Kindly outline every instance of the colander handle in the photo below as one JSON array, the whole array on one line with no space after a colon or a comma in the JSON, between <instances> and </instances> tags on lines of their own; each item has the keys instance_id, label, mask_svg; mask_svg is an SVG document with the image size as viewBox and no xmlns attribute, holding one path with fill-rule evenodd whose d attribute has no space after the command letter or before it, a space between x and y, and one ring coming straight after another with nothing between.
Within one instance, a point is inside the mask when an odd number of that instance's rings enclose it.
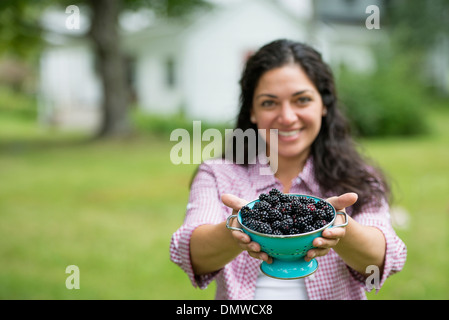
<instances>
[{"instance_id":1,"label":"colander handle","mask_svg":"<svg viewBox=\"0 0 449 320\"><path fill-rule=\"evenodd\" d=\"M237 215L230 215L227 219L226 223L226 227L231 230L236 231L244 232L243 231L241 228L238 228L230 226L230 223L231 219L236 218L239 216Z\"/></svg>"},{"instance_id":2,"label":"colander handle","mask_svg":"<svg viewBox=\"0 0 449 320\"><path fill-rule=\"evenodd\" d=\"M346 213L344 212L336 212L336 214L344 215L345 219L345 221L343 224L335 225L330 226L332 227L344 227L348 225L348 217Z\"/></svg>"}]
</instances>

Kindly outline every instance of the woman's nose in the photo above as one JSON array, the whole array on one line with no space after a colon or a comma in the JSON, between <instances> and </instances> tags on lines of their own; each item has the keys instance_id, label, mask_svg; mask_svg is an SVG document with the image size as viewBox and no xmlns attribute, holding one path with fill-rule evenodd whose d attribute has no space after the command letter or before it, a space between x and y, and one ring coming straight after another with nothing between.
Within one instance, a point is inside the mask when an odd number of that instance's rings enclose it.
<instances>
[{"instance_id":1,"label":"woman's nose","mask_svg":"<svg viewBox=\"0 0 449 320\"><path fill-rule=\"evenodd\" d=\"M288 126L295 122L297 118L297 116L293 108L289 102L285 102L281 105L280 112L278 119L279 123L285 126Z\"/></svg>"}]
</instances>

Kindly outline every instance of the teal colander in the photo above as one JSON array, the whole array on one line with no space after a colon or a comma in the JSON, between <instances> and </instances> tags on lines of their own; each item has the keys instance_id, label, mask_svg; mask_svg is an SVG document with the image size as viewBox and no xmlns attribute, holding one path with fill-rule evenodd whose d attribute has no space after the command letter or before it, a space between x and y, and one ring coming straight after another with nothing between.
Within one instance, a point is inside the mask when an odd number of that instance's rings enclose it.
<instances>
[{"instance_id":1,"label":"teal colander","mask_svg":"<svg viewBox=\"0 0 449 320\"><path fill-rule=\"evenodd\" d=\"M333 211L333 219L326 225L311 232L294 235L271 235L259 233L248 228L242 224L241 212L239 211L237 215L230 215L227 219L226 225L228 229L243 232L249 235L252 241L259 243L261 247L261 251L265 252L272 257L273 262L269 264L263 260L260 266L261 271L268 276L279 279L296 279L306 277L317 271L318 263L315 258L307 262L304 259L308 250L315 248L312 244L314 239L321 236L324 229L334 227L345 227L348 223L348 219L346 213L342 212L337 212L333 206L327 202ZM344 215L346 221L342 224L334 225L337 214ZM310 195L288 194L290 195L311 198L318 202L319 200L326 201ZM238 228L230 226L231 220L237 218L241 228ZM247 204L250 209L260 200L255 200Z\"/></svg>"}]
</instances>

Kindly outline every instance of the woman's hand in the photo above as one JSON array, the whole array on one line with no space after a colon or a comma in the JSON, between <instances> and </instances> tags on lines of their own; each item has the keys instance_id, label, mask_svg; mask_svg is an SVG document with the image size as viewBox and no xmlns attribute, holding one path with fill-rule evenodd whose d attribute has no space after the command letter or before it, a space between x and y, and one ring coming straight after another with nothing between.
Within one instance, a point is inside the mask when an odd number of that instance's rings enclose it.
<instances>
[{"instance_id":1,"label":"woman's hand","mask_svg":"<svg viewBox=\"0 0 449 320\"><path fill-rule=\"evenodd\" d=\"M324 256L329 252L331 248L335 247L339 242L345 235L346 231L345 227L340 227L336 228L331 228L325 229L322 233L322 237L315 238L313 244L316 248L308 251L305 260L308 261L318 256ZM327 201L331 203L337 211L345 212L345 208L351 206L356 202L358 197L356 193L347 193L340 196L327 199ZM334 223L336 224L340 224L344 222L343 219L344 219L342 215L338 215Z\"/></svg>"},{"instance_id":2,"label":"woman's hand","mask_svg":"<svg viewBox=\"0 0 449 320\"><path fill-rule=\"evenodd\" d=\"M272 258L268 256L265 252L261 252L261 248L259 244L251 240L248 235L240 231L231 231L232 235L234 239L242 250L248 251L249 255L253 257L270 263L272 262ZM222 197L222 202L227 206L233 209L233 215L237 214L242 207L249 202L230 194L223 194ZM231 221L231 226L238 228L242 227L238 223L236 218Z\"/></svg>"}]
</instances>

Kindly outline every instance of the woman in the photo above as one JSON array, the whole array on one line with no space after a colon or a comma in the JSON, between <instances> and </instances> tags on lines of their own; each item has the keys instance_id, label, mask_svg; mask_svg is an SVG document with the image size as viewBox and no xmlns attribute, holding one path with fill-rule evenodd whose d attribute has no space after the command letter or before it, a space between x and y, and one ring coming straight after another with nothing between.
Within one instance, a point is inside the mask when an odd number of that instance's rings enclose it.
<instances>
[{"instance_id":1,"label":"woman","mask_svg":"<svg viewBox=\"0 0 449 320\"><path fill-rule=\"evenodd\" d=\"M349 134L347 123L337 107L337 100L332 72L322 60L321 55L309 46L287 40L278 40L264 46L248 60L241 79L241 105L236 128L262 130L258 143L265 143L268 151L273 138L268 132L277 128L277 156L276 168L258 155L256 164L247 157L244 164L211 160L201 164L193 181L184 224L173 234L170 248L171 259L185 271L194 285L204 289L213 279L217 281L216 299L365 299L367 271L377 267L379 277L376 289L380 288L388 276L402 269L406 258L406 247L392 229L389 218L388 186L380 172L367 164L358 153ZM307 251L307 259L317 258L320 267L313 275L303 279L291 280L276 280L263 275L259 269L260 259L271 263L271 258L260 250L260 245L241 232L227 230L225 220L230 214L235 213L244 205L275 187L285 193L309 194L328 199L338 211L347 211L349 223L345 228L326 229L313 243L316 248ZM271 165L273 175L260 175L260 168ZM246 142L244 150L233 150L247 153L249 147Z\"/></svg>"}]
</instances>

